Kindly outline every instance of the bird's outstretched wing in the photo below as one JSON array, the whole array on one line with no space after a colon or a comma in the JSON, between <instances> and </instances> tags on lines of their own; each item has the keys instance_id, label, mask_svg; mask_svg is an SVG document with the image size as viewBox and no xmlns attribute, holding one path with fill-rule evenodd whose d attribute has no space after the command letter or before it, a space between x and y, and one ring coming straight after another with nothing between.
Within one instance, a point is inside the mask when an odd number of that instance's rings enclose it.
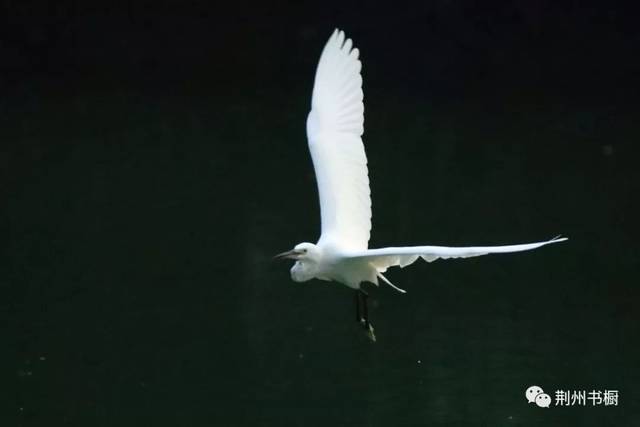
<instances>
[{"instance_id":1,"label":"bird's outstretched wing","mask_svg":"<svg viewBox=\"0 0 640 427\"><path fill-rule=\"evenodd\" d=\"M336 29L325 46L317 68L312 98L312 108L307 119L307 132L309 147L314 166L319 193L322 231L320 242L332 243L349 250L362 250L367 249L371 226L371 201L366 157L361 137L363 133L364 114L361 69L358 50L352 47L352 40L346 39L344 33Z\"/></svg>"},{"instance_id":2,"label":"bird's outstretched wing","mask_svg":"<svg viewBox=\"0 0 640 427\"><path fill-rule=\"evenodd\" d=\"M394 266L404 267L413 263L420 257L429 263L439 258L443 259L454 258L464 258L478 256L495 253L505 253L525 251L535 249L548 244L561 242L568 239L559 236L548 241L524 244L500 246L458 247L430 246L396 247L392 247L351 252L347 256L351 258L364 258L377 269L379 273L385 272L387 268Z\"/></svg>"}]
</instances>

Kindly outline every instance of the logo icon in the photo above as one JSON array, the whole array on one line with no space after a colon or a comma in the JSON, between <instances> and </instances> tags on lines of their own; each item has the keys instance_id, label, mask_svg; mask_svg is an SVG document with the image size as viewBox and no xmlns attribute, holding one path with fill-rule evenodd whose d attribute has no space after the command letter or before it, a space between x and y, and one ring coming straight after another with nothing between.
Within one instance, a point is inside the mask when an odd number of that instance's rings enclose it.
<instances>
[{"instance_id":1,"label":"logo icon","mask_svg":"<svg viewBox=\"0 0 640 427\"><path fill-rule=\"evenodd\" d=\"M527 399L528 403L534 403L536 400L536 396L537 396L544 393L543 389L541 387L534 385L532 385L526 390L525 395Z\"/></svg>"},{"instance_id":2,"label":"logo icon","mask_svg":"<svg viewBox=\"0 0 640 427\"><path fill-rule=\"evenodd\" d=\"M549 408L551 402L551 398L548 394L544 393L543 389L538 386L534 385L527 388L525 393L528 403L535 403L539 407L545 408Z\"/></svg>"}]
</instances>

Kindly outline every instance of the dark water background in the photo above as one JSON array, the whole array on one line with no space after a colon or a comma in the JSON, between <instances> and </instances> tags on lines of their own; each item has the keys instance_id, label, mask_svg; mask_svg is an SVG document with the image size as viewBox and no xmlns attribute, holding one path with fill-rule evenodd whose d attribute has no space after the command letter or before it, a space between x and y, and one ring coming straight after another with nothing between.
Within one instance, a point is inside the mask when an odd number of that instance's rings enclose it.
<instances>
[{"instance_id":1,"label":"dark water background","mask_svg":"<svg viewBox=\"0 0 640 427\"><path fill-rule=\"evenodd\" d=\"M468 2L435 2L419 8L351 9L344 7L235 5L227 17L214 5L193 2L177 11L171 3L89 8L66 2L45 8L32 4L3 2L0 123L0 300L2 425L163 426L306 425L394 426L433 425L538 426L598 425L633 426L639 422L638 205L638 35L633 9L620 5L503 2L490 7ZM346 287L315 281L304 284L290 282L287 265L271 263L271 255L319 236L316 186L303 132L315 65L324 42L336 24L345 28L362 52L365 99L365 136L373 197L372 247L411 244L477 245L529 242L564 234L570 241L527 253L425 263L389 273L389 279L409 292L403 296L387 287L368 287L378 343L370 343L354 320L352 293ZM524 390L534 383L551 394L556 390L620 390L619 406L538 408L525 402Z\"/></svg>"}]
</instances>

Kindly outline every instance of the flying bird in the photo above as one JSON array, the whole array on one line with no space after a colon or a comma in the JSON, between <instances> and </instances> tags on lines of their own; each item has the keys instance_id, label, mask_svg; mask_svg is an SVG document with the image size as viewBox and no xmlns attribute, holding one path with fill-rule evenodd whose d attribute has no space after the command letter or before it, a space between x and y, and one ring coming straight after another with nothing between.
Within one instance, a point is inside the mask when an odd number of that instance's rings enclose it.
<instances>
[{"instance_id":1,"label":"flying bird","mask_svg":"<svg viewBox=\"0 0 640 427\"><path fill-rule=\"evenodd\" d=\"M559 236L548 241L502 246L449 247L443 246L415 246L368 249L372 214L366 153L362 141L364 118L361 66L358 49L353 47L352 40L345 37L344 32L336 29L324 47L317 67L312 96L311 109L306 122L308 145L314 166L320 202L321 234L316 244L306 242L296 245L292 250L276 255L275 259L291 259L296 261L290 271L292 280L298 283L316 279L341 283L355 290L356 319L364 326L371 339L375 341L367 306L367 293L360 287L364 281L378 285L379 279L399 292L406 292L394 285L383 275L390 266L406 267L421 258L430 263L437 259L464 258L495 253L506 253L530 250L567 240Z\"/></svg>"}]
</instances>

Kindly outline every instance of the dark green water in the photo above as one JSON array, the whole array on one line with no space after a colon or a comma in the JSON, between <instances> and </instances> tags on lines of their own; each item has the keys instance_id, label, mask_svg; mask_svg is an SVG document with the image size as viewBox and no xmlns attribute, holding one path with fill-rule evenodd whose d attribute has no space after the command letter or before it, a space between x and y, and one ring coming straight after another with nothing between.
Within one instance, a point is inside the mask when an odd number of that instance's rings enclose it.
<instances>
[{"instance_id":1,"label":"dark green water","mask_svg":"<svg viewBox=\"0 0 640 427\"><path fill-rule=\"evenodd\" d=\"M557 100L486 99L422 105L411 98L394 98L381 91L369 92L365 139L369 160L374 209L372 246L415 244L503 244L542 240L561 233L571 240L533 252L418 264L388 276L409 293L402 296L388 287L368 288L378 343L370 343L354 320L352 292L345 287L316 281L298 285L289 280L289 265L271 263L270 256L299 242L316 240L319 224L314 176L304 137L307 96L294 96L269 111L269 96L254 100L221 100L205 96L161 101L133 93L105 93L24 105L24 110L3 113L3 139L13 143L3 156L1 302L6 425L381 425L635 425L638 421L638 320L637 249L633 243L637 211L638 172L631 148L638 139L637 114L599 105L568 106ZM523 391L534 383L551 395L556 390L619 390L619 406L539 408L526 402Z\"/></svg>"}]
</instances>

